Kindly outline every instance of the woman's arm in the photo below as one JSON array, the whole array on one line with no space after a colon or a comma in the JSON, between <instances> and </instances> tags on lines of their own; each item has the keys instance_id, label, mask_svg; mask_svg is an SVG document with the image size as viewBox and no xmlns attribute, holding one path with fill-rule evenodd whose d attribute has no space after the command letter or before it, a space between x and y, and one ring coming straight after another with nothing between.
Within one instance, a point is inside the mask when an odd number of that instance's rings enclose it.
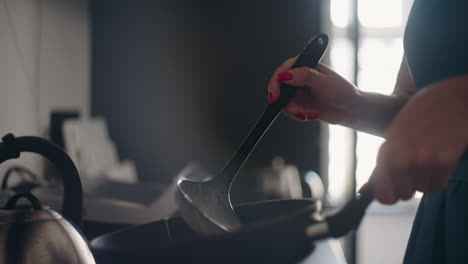
<instances>
[{"instance_id":1,"label":"woman's arm","mask_svg":"<svg viewBox=\"0 0 468 264\"><path fill-rule=\"evenodd\" d=\"M408 100L416 91L415 86L407 65L406 58L403 57L393 94L389 96L375 93L357 91L356 95L344 111L345 115L343 121L339 124L358 130L376 135L383 136L386 129L397 114Z\"/></svg>"},{"instance_id":2,"label":"woman's arm","mask_svg":"<svg viewBox=\"0 0 468 264\"><path fill-rule=\"evenodd\" d=\"M303 68L290 69L296 58L291 58L278 68L269 83L269 100L273 103L279 96L281 83L305 88L298 90L297 94L285 108L285 113L290 117L298 121L307 121L319 119L327 123L338 124L377 135L383 135L386 128L411 95L415 94L415 87L407 66L406 59L403 59L399 72L396 86L393 95L389 96L380 94L360 92L356 87L331 69L320 63L315 69Z\"/></svg>"}]
</instances>

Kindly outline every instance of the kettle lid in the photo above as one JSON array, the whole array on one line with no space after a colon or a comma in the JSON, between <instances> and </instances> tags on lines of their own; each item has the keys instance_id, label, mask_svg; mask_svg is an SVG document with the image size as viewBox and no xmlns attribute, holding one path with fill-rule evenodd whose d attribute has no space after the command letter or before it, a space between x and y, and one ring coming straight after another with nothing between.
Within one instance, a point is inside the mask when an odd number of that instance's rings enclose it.
<instances>
[{"instance_id":1,"label":"kettle lid","mask_svg":"<svg viewBox=\"0 0 468 264\"><path fill-rule=\"evenodd\" d=\"M44 209L37 198L33 194L29 193L19 193L21 194L16 194L10 198L4 208L0 209L0 221L3 222L27 222L49 220L54 220L62 218L62 216L56 212L52 210L48 209ZM31 206L23 206L19 208L15 208L17 201L21 199L21 198L25 198L30 202Z\"/></svg>"}]
</instances>

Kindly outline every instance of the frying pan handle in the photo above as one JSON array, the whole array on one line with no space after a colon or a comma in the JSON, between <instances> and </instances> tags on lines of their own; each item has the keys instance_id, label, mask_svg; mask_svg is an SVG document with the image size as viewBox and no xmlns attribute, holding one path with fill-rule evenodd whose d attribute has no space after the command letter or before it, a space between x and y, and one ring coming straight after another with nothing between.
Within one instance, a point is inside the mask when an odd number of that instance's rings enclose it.
<instances>
[{"instance_id":1,"label":"frying pan handle","mask_svg":"<svg viewBox=\"0 0 468 264\"><path fill-rule=\"evenodd\" d=\"M358 228L365 214L367 208L374 199L374 190L372 185L368 185L360 195L351 200L336 214L326 217L324 221L319 221L310 225L306 229L306 233L307 237L314 240L317 239L321 239L333 237L335 238L344 236L351 231Z\"/></svg>"}]
</instances>

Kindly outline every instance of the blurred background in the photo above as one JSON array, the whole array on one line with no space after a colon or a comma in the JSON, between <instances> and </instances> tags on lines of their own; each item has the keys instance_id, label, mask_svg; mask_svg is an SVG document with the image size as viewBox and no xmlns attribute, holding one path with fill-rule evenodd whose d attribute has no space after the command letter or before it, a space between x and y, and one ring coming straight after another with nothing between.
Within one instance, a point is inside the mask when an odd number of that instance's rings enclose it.
<instances>
[{"instance_id":1,"label":"blurred background","mask_svg":"<svg viewBox=\"0 0 468 264\"><path fill-rule=\"evenodd\" d=\"M321 31L331 36L329 49L323 61L362 90L388 94L392 92L403 53L403 32L413 0L264 0L236 1L188 0L0 0L0 134L33 135L50 138L64 147L79 167L86 193L85 202L90 238L126 225L143 223L169 216L174 210L170 192L176 176L189 164L201 164L206 171L213 173L219 171L245 137L267 104L267 84L275 68L285 60L299 53L310 38ZM233 199L238 203L270 198L320 196L327 208L338 208L355 194L356 189L366 182L375 164L376 153L383 139L339 126L332 126L319 122L297 123L281 115L259 144L234 184ZM359 230L343 239L341 243L348 263L401 263L418 201L416 197L410 201L389 207L373 204ZM40 175L39 181L47 191L41 192L51 205L57 202L54 193L54 170L43 160L33 155L24 155L20 160L6 163L0 169L2 175L9 166L18 164Z\"/></svg>"}]
</instances>

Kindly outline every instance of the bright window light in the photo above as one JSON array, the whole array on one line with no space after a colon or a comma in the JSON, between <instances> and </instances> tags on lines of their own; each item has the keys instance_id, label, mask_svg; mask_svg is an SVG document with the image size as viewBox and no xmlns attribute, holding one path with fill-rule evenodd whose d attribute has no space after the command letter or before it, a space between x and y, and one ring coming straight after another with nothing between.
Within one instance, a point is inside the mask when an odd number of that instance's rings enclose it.
<instances>
[{"instance_id":1,"label":"bright window light","mask_svg":"<svg viewBox=\"0 0 468 264\"><path fill-rule=\"evenodd\" d=\"M330 53L330 59L333 70L338 73L349 81L352 81L353 75L353 45L350 39L343 37L337 37L331 42Z\"/></svg>"},{"instance_id":2,"label":"bright window light","mask_svg":"<svg viewBox=\"0 0 468 264\"><path fill-rule=\"evenodd\" d=\"M328 154L329 158L328 169L329 180L328 189L328 201L333 204L338 204L344 200L349 184L350 177L353 173L352 166L353 145L353 135L352 130L341 126L331 125L329 127L329 137ZM330 52L330 59L332 68L345 78L351 81L353 74L353 49L352 42L346 38L342 37L334 39L331 43Z\"/></svg>"},{"instance_id":3,"label":"bright window light","mask_svg":"<svg viewBox=\"0 0 468 264\"><path fill-rule=\"evenodd\" d=\"M358 190L363 184L367 182L376 164L376 159L379 148L383 142L382 138L365 133L357 132L357 141L356 150L357 156L356 179L356 190Z\"/></svg>"},{"instance_id":4,"label":"bright window light","mask_svg":"<svg viewBox=\"0 0 468 264\"><path fill-rule=\"evenodd\" d=\"M371 38L367 37L362 39L359 51L359 66L360 70L358 76L359 88L364 91L386 94L391 94L393 90L396 79L403 54L403 41L401 37L388 39L376 38Z\"/></svg>"},{"instance_id":5,"label":"bright window light","mask_svg":"<svg viewBox=\"0 0 468 264\"><path fill-rule=\"evenodd\" d=\"M392 94L403 53L403 46L402 35L395 35L396 30L378 30L382 29L395 28L401 29L403 25L403 15L408 13L412 0L358 0L358 16L359 24L365 34L360 36L358 56L358 78L359 90L385 94ZM328 198L330 202L341 202L345 197L351 182L353 154L353 135L352 130L339 126L329 125L329 153L328 173ZM369 134L357 132L356 153L357 158L356 177L357 189L367 181L375 166L377 154L383 139ZM330 52L331 67L348 80L352 80L354 69L353 59L354 55L354 45L349 37L338 30L332 37ZM334 27L342 28L351 25L351 0L331 0L330 19ZM373 30L364 30L371 27Z\"/></svg>"},{"instance_id":6,"label":"bright window light","mask_svg":"<svg viewBox=\"0 0 468 264\"><path fill-rule=\"evenodd\" d=\"M403 14L402 0L359 0L358 9L358 18L361 24L365 27L378 28L401 27Z\"/></svg>"},{"instance_id":7,"label":"bright window light","mask_svg":"<svg viewBox=\"0 0 468 264\"><path fill-rule=\"evenodd\" d=\"M350 129L340 126L329 125L329 135L330 139L328 149L329 153L328 174L330 179L328 186L328 201L332 203L340 203L345 197L349 184L350 175L352 174L352 159L349 158L352 156L352 137L353 135Z\"/></svg>"},{"instance_id":8,"label":"bright window light","mask_svg":"<svg viewBox=\"0 0 468 264\"><path fill-rule=\"evenodd\" d=\"M346 27L349 25L350 11L350 1L352 0L331 0L330 6L331 12L331 20L334 26L344 28L342 27Z\"/></svg>"},{"instance_id":9,"label":"bright window light","mask_svg":"<svg viewBox=\"0 0 468 264\"><path fill-rule=\"evenodd\" d=\"M385 94L391 94L393 90L396 79L403 54L402 38L389 39L371 38L363 38L362 45L359 51L359 58L360 68L358 80L360 90ZM376 164L376 157L379 149L384 140L380 137L373 136L365 133L357 132L357 139L356 150L357 158L356 177L357 189L365 183L369 177Z\"/></svg>"}]
</instances>

